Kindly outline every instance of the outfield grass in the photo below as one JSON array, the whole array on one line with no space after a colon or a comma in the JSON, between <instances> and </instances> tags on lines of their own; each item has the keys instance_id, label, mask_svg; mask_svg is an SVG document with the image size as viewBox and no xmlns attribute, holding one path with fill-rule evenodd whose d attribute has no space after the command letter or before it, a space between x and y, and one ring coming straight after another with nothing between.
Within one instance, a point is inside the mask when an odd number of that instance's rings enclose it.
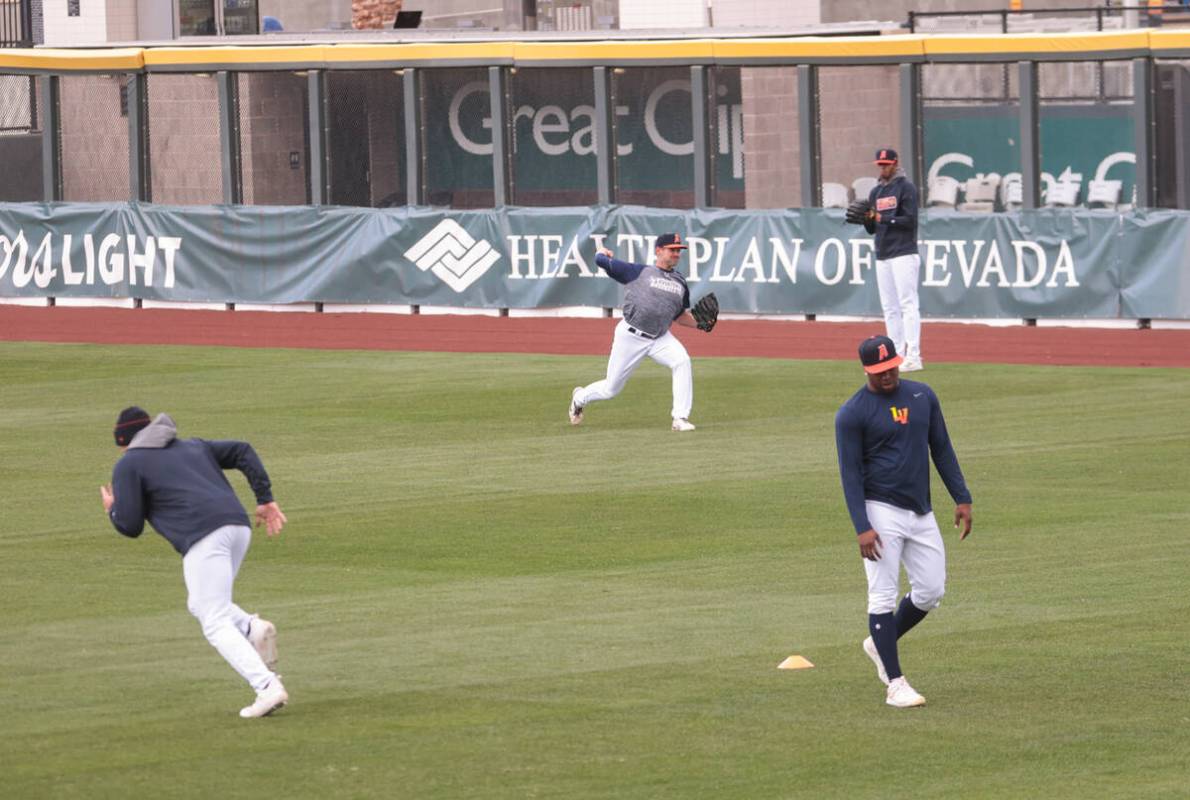
<instances>
[{"instance_id":1,"label":"outfield grass","mask_svg":"<svg viewBox=\"0 0 1190 800\"><path fill-rule=\"evenodd\" d=\"M1187 620L1190 373L1180 370L933 365L920 376L938 390L975 502L975 534L960 546L948 522L952 505L938 480L934 492L949 550L950 591L942 607L902 642L902 665L929 703L924 709L892 710L858 642L866 635L865 581L837 481L832 413L863 381L853 363L729 359L696 361L695 434L668 431L669 374L646 364L616 401L590 406L584 427L571 429L564 414L571 388L601 376L604 358L3 344L0 563L0 795L5 797L800 798L1158 798L1190 795ZM235 712L252 698L186 612L179 557L157 535L129 542L104 519L97 492L117 454L110 432L117 410L132 403L173 413L182 435L249 439L263 456L290 524L279 541L256 540L237 584L237 601L277 622L290 707L266 721L241 721ZM778 671L775 665L795 652L817 664L811 671Z\"/></svg>"}]
</instances>

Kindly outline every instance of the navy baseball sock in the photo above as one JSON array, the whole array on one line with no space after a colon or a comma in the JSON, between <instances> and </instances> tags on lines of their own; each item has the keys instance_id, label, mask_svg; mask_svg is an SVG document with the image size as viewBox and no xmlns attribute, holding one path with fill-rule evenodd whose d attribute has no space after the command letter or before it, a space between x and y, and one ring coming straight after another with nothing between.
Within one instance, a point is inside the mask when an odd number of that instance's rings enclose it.
<instances>
[{"instance_id":1,"label":"navy baseball sock","mask_svg":"<svg viewBox=\"0 0 1190 800\"><path fill-rule=\"evenodd\" d=\"M901 600L895 615L895 622L898 638L904 635L926 617L928 612L918 608L911 602L909 592Z\"/></svg>"},{"instance_id":2,"label":"navy baseball sock","mask_svg":"<svg viewBox=\"0 0 1190 800\"><path fill-rule=\"evenodd\" d=\"M869 630L888 677L890 681L903 676L899 663L897 644L897 631L894 613L884 613L882 614L869 614Z\"/></svg>"}]
</instances>

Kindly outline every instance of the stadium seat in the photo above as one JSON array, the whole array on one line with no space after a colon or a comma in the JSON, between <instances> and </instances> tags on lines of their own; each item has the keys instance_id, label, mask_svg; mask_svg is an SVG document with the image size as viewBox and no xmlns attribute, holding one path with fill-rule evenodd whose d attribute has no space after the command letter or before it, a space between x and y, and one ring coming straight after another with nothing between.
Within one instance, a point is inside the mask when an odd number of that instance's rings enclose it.
<instances>
[{"instance_id":1,"label":"stadium seat","mask_svg":"<svg viewBox=\"0 0 1190 800\"><path fill-rule=\"evenodd\" d=\"M926 207L954 209L958 201L959 183L955 178L948 176L937 176L929 181Z\"/></svg>"},{"instance_id":2,"label":"stadium seat","mask_svg":"<svg viewBox=\"0 0 1190 800\"><path fill-rule=\"evenodd\" d=\"M983 213L990 213L994 211L996 199L1001 180L1000 176L995 173L973 177L964 183L964 191L965 201L958 206L959 211Z\"/></svg>"},{"instance_id":3,"label":"stadium seat","mask_svg":"<svg viewBox=\"0 0 1190 800\"><path fill-rule=\"evenodd\" d=\"M1089 208L1100 208L1113 210L1117 209L1122 191L1122 180L1091 180L1088 185L1086 204Z\"/></svg>"},{"instance_id":4,"label":"stadium seat","mask_svg":"<svg viewBox=\"0 0 1190 800\"><path fill-rule=\"evenodd\" d=\"M860 199L864 199L868 198L873 188L877 185L878 181L876 178L866 176L855 179L851 185L855 198Z\"/></svg>"},{"instance_id":5,"label":"stadium seat","mask_svg":"<svg viewBox=\"0 0 1190 800\"><path fill-rule=\"evenodd\" d=\"M1048 207L1072 207L1078 205L1081 188L1081 183L1072 181L1056 181L1047 189L1044 205Z\"/></svg>"},{"instance_id":6,"label":"stadium seat","mask_svg":"<svg viewBox=\"0 0 1190 800\"><path fill-rule=\"evenodd\" d=\"M823 208L847 208L850 200L847 187L840 183L828 182L822 183L822 202Z\"/></svg>"},{"instance_id":7,"label":"stadium seat","mask_svg":"<svg viewBox=\"0 0 1190 800\"><path fill-rule=\"evenodd\" d=\"M1019 173L1013 172L1003 176L1000 185L1000 204L1007 211L1017 210L1023 206L1023 187L1022 178Z\"/></svg>"}]
</instances>

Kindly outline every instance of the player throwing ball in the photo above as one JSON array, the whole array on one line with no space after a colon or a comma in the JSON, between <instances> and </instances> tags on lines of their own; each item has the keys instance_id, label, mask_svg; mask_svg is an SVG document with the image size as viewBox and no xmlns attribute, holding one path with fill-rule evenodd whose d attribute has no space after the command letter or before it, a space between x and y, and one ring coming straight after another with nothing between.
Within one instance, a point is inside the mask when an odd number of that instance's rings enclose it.
<instances>
[{"instance_id":1,"label":"player throwing ball","mask_svg":"<svg viewBox=\"0 0 1190 800\"><path fill-rule=\"evenodd\" d=\"M972 501L948 435L938 398L928 385L898 378L902 360L888 336L872 336L859 345L860 360L867 375L867 384L841 406L835 420L837 449L844 496L853 523L868 579L868 613L870 637L863 642L863 649L876 666L878 677L887 686L886 703L900 708L924 705L925 699L909 685L901 671L897 641L938 606L945 590L945 553L941 534L931 509L930 488L930 457L956 505L954 516L955 528L961 527L960 540L967 538L972 526ZM903 563L911 589L897 604L900 569Z\"/></svg>"},{"instance_id":2,"label":"player throwing ball","mask_svg":"<svg viewBox=\"0 0 1190 800\"><path fill-rule=\"evenodd\" d=\"M142 408L132 406L119 413L113 436L122 453L114 468L112 483L100 488L102 505L116 531L133 539L142 533L146 519L181 555L189 609L201 624L204 636L219 653L256 691L256 701L240 710L241 718L265 717L288 702L288 694L274 670L277 658L275 626L256 615L250 615L232 601L233 581L250 544L249 518L222 471L235 468L245 475L257 499L256 522L265 524L269 538L279 534L287 520L272 496L270 479L254 449L247 442L178 439L175 422L165 413L152 420Z\"/></svg>"},{"instance_id":3,"label":"player throwing ball","mask_svg":"<svg viewBox=\"0 0 1190 800\"><path fill-rule=\"evenodd\" d=\"M689 291L685 277L675 270L685 246L677 233L669 233L656 238L654 265L635 264L614 259L611 249L599 248L595 263L613 279L626 286L622 318L615 331L605 379L574 389L569 407L569 419L574 426L582 423L585 407L591 403L615 397L645 356L672 370L673 403L671 413L673 431L694 431L695 427L689 420L693 399L691 360L684 346L670 331L672 322L710 332L717 321L718 305L713 293L702 298L691 313Z\"/></svg>"}]
</instances>

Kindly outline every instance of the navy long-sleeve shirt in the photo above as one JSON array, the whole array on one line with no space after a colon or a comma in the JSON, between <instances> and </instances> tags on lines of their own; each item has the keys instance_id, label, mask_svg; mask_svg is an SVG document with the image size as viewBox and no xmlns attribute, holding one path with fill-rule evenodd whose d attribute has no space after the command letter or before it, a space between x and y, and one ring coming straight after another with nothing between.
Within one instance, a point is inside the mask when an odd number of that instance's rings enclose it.
<instances>
[{"instance_id":1,"label":"navy long-sleeve shirt","mask_svg":"<svg viewBox=\"0 0 1190 800\"><path fill-rule=\"evenodd\" d=\"M895 174L889 181L879 183L870 191L869 200L873 208L880 216L880 222L871 221L864 225L869 233L875 233L876 259L888 260L899 256L918 253L918 192L916 187L902 171Z\"/></svg>"},{"instance_id":2,"label":"navy long-sleeve shirt","mask_svg":"<svg viewBox=\"0 0 1190 800\"><path fill-rule=\"evenodd\" d=\"M176 438L172 420L161 414L149 427L137 434L129 448L114 467L112 485L115 501L109 513L112 524L123 535L135 538L142 533L146 520L182 555L207 534L224 525L250 525L249 518L222 470L235 468L245 474L259 504L272 502L271 483L263 465L251 446L247 442Z\"/></svg>"},{"instance_id":3,"label":"navy long-sleeve shirt","mask_svg":"<svg viewBox=\"0 0 1190 800\"><path fill-rule=\"evenodd\" d=\"M955 503L964 504L972 501L948 434L938 398L927 384L902 379L892 394L879 394L864 386L840 407L835 420L837 450L844 497L857 534L871 529L864 500L875 500L923 514L931 511L930 484L930 457Z\"/></svg>"}]
</instances>

